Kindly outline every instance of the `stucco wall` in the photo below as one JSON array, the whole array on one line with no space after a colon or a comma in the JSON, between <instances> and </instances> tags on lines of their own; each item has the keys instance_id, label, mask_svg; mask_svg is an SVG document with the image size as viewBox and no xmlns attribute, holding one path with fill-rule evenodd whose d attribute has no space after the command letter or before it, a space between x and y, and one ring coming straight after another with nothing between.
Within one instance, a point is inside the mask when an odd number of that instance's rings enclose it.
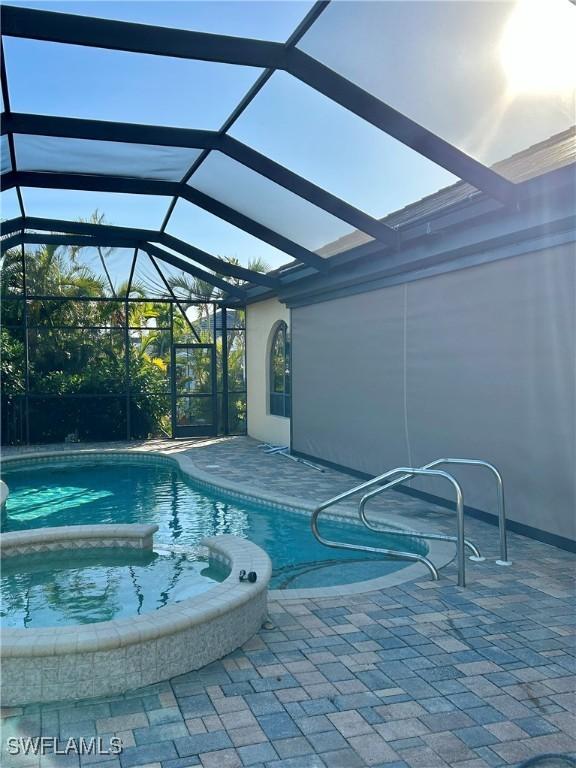
<instances>
[{"instance_id":1,"label":"stucco wall","mask_svg":"<svg viewBox=\"0 0 576 768\"><path fill-rule=\"evenodd\" d=\"M371 474L407 464L415 467L444 456L478 458L493 462L503 473L509 519L566 539L576 539L576 378L576 276L573 243L445 274L292 310L293 408L293 450ZM450 467L450 472L463 481L466 504L491 512L495 511L495 493L489 477L477 470ZM414 487L444 496L447 490L438 482L413 481Z\"/></svg>"},{"instance_id":2,"label":"stucco wall","mask_svg":"<svg viewBox=\"0 0 576 768\"><path fill-rule=\"evenodd\" d=\"M272 333L278 322L284 320L290 327L290 312L285 306L275 298L247 306L246 320L247 332L247 380L248 384L247 399L248 421L248 434L255 439L277 445L290 445L290 419L269 414L268 360Z\"/></svg>"}]
</instances>

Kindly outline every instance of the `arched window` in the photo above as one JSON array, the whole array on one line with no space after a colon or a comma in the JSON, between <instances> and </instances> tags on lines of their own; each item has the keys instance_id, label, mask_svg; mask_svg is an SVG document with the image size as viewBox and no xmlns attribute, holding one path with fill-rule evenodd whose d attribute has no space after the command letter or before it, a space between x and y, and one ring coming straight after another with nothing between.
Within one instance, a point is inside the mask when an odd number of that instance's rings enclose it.
<instances>
[{"instance_id":1,"label":"arched window","mask_svg":"<svg viewBox=\"0 0 576 768\"><path fill-rule=\"evenodd\" d=\"M270 349L270 367L269 372L270 394L270 414L285 417L291 417L291 391L290 368L290 345L287 324L283 321L278 324L274 332Z\"/></svg>"}]
</instances>

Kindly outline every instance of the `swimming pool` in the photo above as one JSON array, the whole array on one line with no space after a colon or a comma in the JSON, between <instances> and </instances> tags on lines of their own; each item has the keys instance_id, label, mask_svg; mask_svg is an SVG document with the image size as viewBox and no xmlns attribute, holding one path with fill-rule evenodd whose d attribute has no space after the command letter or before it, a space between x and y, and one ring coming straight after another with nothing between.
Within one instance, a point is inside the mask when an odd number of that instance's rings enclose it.
<instances>
[{"instance_id":1,"label":"swimming pool","mask_svg":"<svg viewBox=\"0 0 576 768\"><path fill-rule=\"evenodd\" d=\"M142 523L159 525L155 543L184 551L193 550L204 536L230 534L249 539L264 549L272 559L273 571L270 587L276 589L302 589L334 586L376 579L406 567L411 563L368 553L325 548L312 536L308 515L227 497L200 489L173 464L148 457L140 464L118 453L91 461L87 456L77 460L69 457L44 463L18 461L4 465L4 478L10 489L3 530L14 531L43 527L81 524ZM403 535L371 533L359 526L327 519L320 526L327 537L353 543L401 549L426 555L427 549L422 542Z\"/></svg>"}]
</instances>

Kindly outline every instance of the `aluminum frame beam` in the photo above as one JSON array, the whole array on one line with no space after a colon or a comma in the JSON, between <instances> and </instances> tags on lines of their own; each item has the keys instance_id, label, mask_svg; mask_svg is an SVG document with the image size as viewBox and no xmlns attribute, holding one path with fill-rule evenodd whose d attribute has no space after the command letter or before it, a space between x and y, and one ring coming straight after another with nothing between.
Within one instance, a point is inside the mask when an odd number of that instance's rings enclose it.
<instances>
[{"instance_id":1,"label":"aluminum frame beam","mask_svg":"<svg viewBox=\"0 0 576 768\"><path fill-rule=\"evenodd\" d=\"M339 219L389 245L398 245L399 234L390 227L325 190L227 134L214 131L155 126L30 114L13 113L5 116L0 122L2 134L36 135L102 141L190 148L219 151L239 163ZM321 259L318 268L324 268L327 264Z\"/></svg>"},{"instance_id":2,"label":"aluminum frame beam","mask_svg":"<svg viewBox=\"0 0 576 768\"><path fill-rule=\"evenodd\" d=\"M516 199L517 189L515 184L400 112L298 49L287 51L288 62L287 71L299 80L399 141L413 150L494 198L505 204L512 204Z\"/></svg>"},{"instance_id":3,"label":"aluminum frame beam","mask_svg":"<svg viewBox=\"0 0 576 768\"><path fill-rule=\"evenodd\" d=\"M159 243L200 264L219 274L237 278L244 281L274 287L280 285L277 278L229 263L203 251L171 235L153 230L124 227L94 223L32 217L11 219L2 223L2 230L9 233L18 229L38 230L53 233L59 233L107 237L117 242L128 241L134 246L141 241L151 241ZM182 263L191 266L186 262Z\"/></svg>"},{"instance_id":4,"label":"aluminum frame beam","mask_svg":"<svg viewBox=\"0 0 576 768\"><path fill-rule=\"evenodd\" d=\"M200 32L56 12L4 5L1 9L2 34L14 37L155 55L264 68L282 68L285 50L282 43Z\"/></svg>"},{"instance_id":5,"label":"aluminum frame beam","mask_svg":"<svg viewBox=\"0 0 576 768\"><path fill-rule=\"evenodd\" d=\"M219 136L218 131L130 123L29 113L7 112L1 114L2 122L0 127L2 136L8 133L70 138L175 147L192 148L213 148Z\"/></svg>"},{"instance_id":6,"label":"aluminum frame beam","mask_svg":"<svg viewBox=\"0 0 576 768\"><path fill-rule=\"evenodd\" d=\"M22 216L7 220L1 222L0 226L2 235L7 235L25 228L25 220Z\"/></svg>"},{"instance_id":7,"label":"aluminum frame beam","mask_svg":"<svg viewBox=\"0 0 576 768\"><path fill-rule=\"evenodd\" d=\"M0 86L3 104L4 114L9 115L11 111L9 90L5 62L3 41L0 38ZM12 171L17 171L15 147L13 135L8 134L8 147L10 159L10 166ZM16 187L16 193L21 216L25 216L25 210L22 193L19 187Z\"/></svg>"},{"instance_id":8,"label":"aluminum frame beam","mask_svg":"<svg viewBox=\"0 0 576 768\"><path fill-rule=\"evenodd\" d=\"M115 237L103 234L95 235L79 235L59 233L37 233L19 232L0 242L0 249L2 253L20 244L29 244L38 245L47 244L86 247L114 247L137 248L193 276L205 281L218 288L226 294L234 296L241 300L246 300L246 291L241 287L227 282L214 275L191 264L168 252L143 240Z\"/></svg>"},{"instance_id":9,"label":"aluminum frame beam","mask_svg":"<svg viewBox=\"0 0 576 768\"><path fill-rule=\"evenodd\" d=\"M246 300L246 291L239 287L222 280L216 276L202 270L191 265L186 265L186 271L193 276L210 283L224 292L235 296L242 300ZM183 260L148 242L141 242L139 245L139 250L145 251L148 255L179 268L184 271Z\"/></svg>"},{"instance_id":10,"label":"aluminum frame beam","mask_svg":"<svg viewBox=\"0 0 576 768\"><path fill-rule=\"evenodd\" d=\"M175 182L125 177L88 175L80 174L19 171L4 173L0 181L1 187L5 190L15 186L41 188L80 190L179 197L184 199L256 237L288 255L317 269L327 268L327 262L321 257L314 253L223 203L181 182Z\"/></svg>"},{"instance_id":11,"label":"aluminum frame beam","mask_svg":"<svg viewBox=\"0 0 576 768\"><path fill-rule=\"evenodd\" d=\"M136 245L133 240L113 237L109 236L85 236L61 233L37 233L25 232L20 235L20 242L24 244L40 245L44 244L49 245L75 246L84 247L117 247L132 248Z\"/></svg>"},{"instance_id":12,"label":"aluminum frame beam","mask_svg":"<svg viewBox=\"0 0 576 768\"><path fill-rule=\"evenodd\" d=\"M15 227L26 230L38 230L47 232L73 234L79 235L108 236L118 239L145 240L155 239L160 235L156 230L128 227L84 221L74 221L28 216L23 219L15 219L2 222L2 231L6 227L9 232Z\"/></svg>"},{"instance_id":13,"label":"aluminum frame beam","mask_svg":"<svg viewBox=\"0 0 576 768\"><path fill-rule=\"evenodd\" d=\"M0 241L0 252L3 253L8 250L21 244L22 238L22 233L17 233Z\"/></svg>"},{"instance_id":14,"label":"aluminum frame beam","mask_svg":"<svg viewBox=\"0 0 576 768\"><path fill-rule=\"evenodd\" d=\"M505 204L515 202L517 186L374 96L298 49L284 44L101 19L3 5L0 10L3 34L40 40L175 57L283 70L457 176Z\"/></svg>"}]
</instances>

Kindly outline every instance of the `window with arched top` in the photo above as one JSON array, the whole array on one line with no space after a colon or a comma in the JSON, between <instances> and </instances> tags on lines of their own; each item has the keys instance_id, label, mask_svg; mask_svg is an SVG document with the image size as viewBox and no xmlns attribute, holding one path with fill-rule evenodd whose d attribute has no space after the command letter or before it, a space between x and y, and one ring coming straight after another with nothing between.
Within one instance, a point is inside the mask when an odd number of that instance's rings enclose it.
<instances>
[{"instance_id":1,"label":"window with arched top","mask_svg":"<svg viewBox=\"0 0 576 768\"><path fill-rule=\"evenodd\" d=\"M291 391L290 368L290 344L287 324L282 320L274 331L270 348L269 372L270 414L285 417L291 417Z\"/></svg>"}]
</instances>

